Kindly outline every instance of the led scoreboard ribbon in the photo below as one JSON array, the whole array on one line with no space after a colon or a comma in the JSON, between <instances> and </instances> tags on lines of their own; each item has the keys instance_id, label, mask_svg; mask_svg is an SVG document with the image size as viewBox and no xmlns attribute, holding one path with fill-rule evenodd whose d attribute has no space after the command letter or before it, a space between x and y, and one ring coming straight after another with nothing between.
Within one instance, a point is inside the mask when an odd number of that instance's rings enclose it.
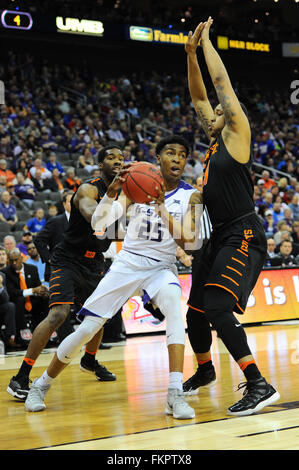
<instances>
[{"instance_id":1,"label":"led scoreboard ribbon","mask_svg":"<svg viewBox=\"0 0 299 470\"><path fill-rule=\"evenodd\" d=\"M1 15L1 22L3 27L5 28L14 29L29 30L32 28L33 22L32 18L30 14L31 13L24 12L12 11L8 10L4 10Z\"/></svg>"}]
</instances>

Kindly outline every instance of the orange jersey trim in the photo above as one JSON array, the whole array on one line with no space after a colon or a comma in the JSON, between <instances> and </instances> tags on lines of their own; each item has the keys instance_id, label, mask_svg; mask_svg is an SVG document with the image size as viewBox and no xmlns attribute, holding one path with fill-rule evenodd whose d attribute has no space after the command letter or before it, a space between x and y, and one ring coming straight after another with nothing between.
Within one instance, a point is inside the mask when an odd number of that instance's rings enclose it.
<instances>
[{"instance_id":1,"label":"orange jersey trim","mask_svg":"<svg viewBox=\"0 0 299 470\"><path fill-rule=\"evenodd\" d=\"M247 257L249 256L241 250L239 249L236 250L241 253Z\"/></svg>"},{"instance_id":2,"label":"orange jersey trim","mask_svg":"<svg viewBox=\"0 0 299 470\"><path fill-rule=\"evenodd\" d=\"M234 271L241 276L242 276L242 273L241 273L237 270L236 269L231 267L232 266L227 266L225 267L233 271Z\"/></svg>"},{"instance_id":3,"label":"orange jersey trim","mask_svg":"<svg viewBox=\"0 0 299 470\"><path fill-rule=\"evenodd\" d=\"M238 262L239 263L244 266L245 266L245 263L244 263L237 259L233 257L231 259Z\"/></svg>"},{"instance_id":4,"label":"orange jersey trim","mask_svg":"<svg viewBox=\"0 0 299 470\"><path fill-rule=\"evenodd\" d=\"M239 284L231 278L230 277L223 274L221 274L221 276L228 279L236 285L239 286Z\"/></svg>"},{"instance_id":5,"label":"orange jersey trim","mask_svg":"<svg viewBox=\"0 0 299 470\"><path fill-rule=\"evenodd\" d=\"M209 284L205 284L205 286L216 286L222 288L230 293L235 297L237 301L239 300L237 296L232 291L226 287L219 284L213 283L207 283Z\"/></svg>"},{"instance_id":6,"label":"orange jersey trim","mask_svg":"<svg viewBox=\"0 0 299 470\"><path fill-rule=\"evenodd\" d=\"M202 313L204 313L206 312L202 310L194 307L187 303L187 307L188 306L193 309Z\"/></svg>"}]
</instances>

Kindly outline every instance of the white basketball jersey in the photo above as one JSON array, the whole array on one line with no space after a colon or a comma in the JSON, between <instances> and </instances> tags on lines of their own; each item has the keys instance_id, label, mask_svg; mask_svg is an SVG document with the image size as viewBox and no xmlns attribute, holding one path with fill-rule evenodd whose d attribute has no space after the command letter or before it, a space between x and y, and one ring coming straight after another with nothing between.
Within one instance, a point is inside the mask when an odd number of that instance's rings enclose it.
<instances>
[{"instance_id":1,"label":"white basketball jersey","mask_svg":"<svg viewBox=\"0 0 299 470\"><path fill-rule=\"evenodd\" d=\"M163 262L168 265L176 262L176 255L177 245L161 218L156 212L154 207L156 203L144 204L138 204L136 203L129 207L131 209L129 214L130 218L123 244L123 250L128 252L137 254L152 259ZM165 206L168 211L175 219L181 223L187 211L189 202L191 195L196 189L182 180L181 180L178 186L175 190L165 193Z\"/></svg>"}]
</instances>

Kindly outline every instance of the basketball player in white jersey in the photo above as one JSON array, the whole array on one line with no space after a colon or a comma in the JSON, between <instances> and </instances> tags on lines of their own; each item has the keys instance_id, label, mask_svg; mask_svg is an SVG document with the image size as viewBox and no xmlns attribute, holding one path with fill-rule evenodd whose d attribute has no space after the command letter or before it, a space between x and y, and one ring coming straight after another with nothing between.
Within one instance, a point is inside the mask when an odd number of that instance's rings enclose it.
<instances>
[{"instance_id":1,"label":"basketball player in white jersey","mask_svg":"<svg viewBox=\"0 0 299 470\"><path fill-rule=\"evenodd\" d=\"M185 339L185 330L181 312L181 291L175 264L177 245L185 249L198 249L199 227L200 193L181 179L189 151L188 143L180 136L173 135L162 140L157 147L157 162L160 166L165 185L157 200L151 200L146 204L135 204L123 195L114 201L124 179L121 171L108 188L106 194L94 212L91 223L96 232L100 232L120 218L121 214L128 214L130 218L122 248L112 264L109 271L99 284L91 296L87 299L77 316L84 319L77 330L66 338L60 345L48 369L32 385L25 404L27 411L40 411L45 409L44 397L54 379L78 353L83 345L98 332L109 318L113 317L132 295L146 295L160 310L166 318L166 340L169 358L169 385L165 412L178 419L194 418L195 412L185 401L182 388Z\"/></svg>"}]
</instances>

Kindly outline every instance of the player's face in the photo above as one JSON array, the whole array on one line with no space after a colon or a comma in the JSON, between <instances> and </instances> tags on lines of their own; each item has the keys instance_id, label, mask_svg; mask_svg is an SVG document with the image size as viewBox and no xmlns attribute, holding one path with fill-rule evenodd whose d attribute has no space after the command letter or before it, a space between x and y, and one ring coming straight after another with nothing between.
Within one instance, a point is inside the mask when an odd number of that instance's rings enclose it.
<instances>
[{"instance_id":1,"label":"player's face","mask_svg":"<svg viewBox=\"0 0 299 470\"><path fill-rule=\"evenodd\" d=\"M106 155L103 161L102 165L102 169L103 173L110 179L113 179L124 163L124 156L120 149L114 148L112 148L106 151Z\"/></svg>"},{"instance_id":2,"label":"player's face","mask_svg":"<svg viewBox=\"0 0 299 470\"><path fill-rule=\"evenodd\" d=\"M214 110L214 118L209 126L209 131L212 138L216 138L221 132L225 125L224 113L222 107L219 103Z\"/></svg>"},{"instance_id":3,"label":"player's face","mask_svg":"<svg viewBox=\"0 0 299 470\"><path fill-rule=\"evenodd\" d=\"M157 161L160 166L163 177L168 180L172 182L179 182L181 178L186 164L187 158L187 150L183 145L175 143L171 143L166 145L161 152L161 154L157 156Z\"/></svg>"}]
</instances>

